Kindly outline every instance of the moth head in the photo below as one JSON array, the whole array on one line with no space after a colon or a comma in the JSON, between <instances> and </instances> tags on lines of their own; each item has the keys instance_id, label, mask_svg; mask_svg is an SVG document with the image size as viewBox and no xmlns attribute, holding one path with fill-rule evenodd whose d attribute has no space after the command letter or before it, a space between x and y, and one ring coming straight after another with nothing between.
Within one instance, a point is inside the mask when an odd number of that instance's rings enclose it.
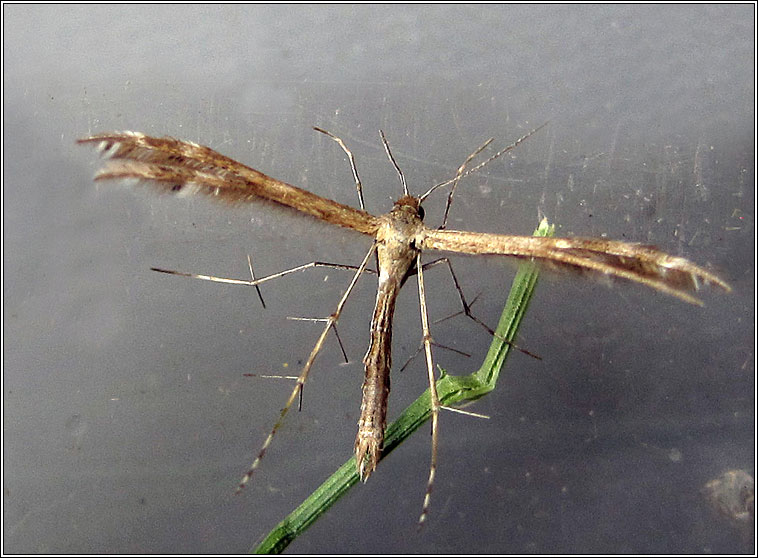
<instances>
[{"instance_id":1,"label":"moth head","mask_svg":"<svg viewBox=\"0 0 758 558\"><path fill-rule=\"evenodd\" d=\"M423 220L425 214L419 198L409 195L405 195L396 201L394 205L394 209L413 213L421 220Z\"/></svg>"}]
</instances>

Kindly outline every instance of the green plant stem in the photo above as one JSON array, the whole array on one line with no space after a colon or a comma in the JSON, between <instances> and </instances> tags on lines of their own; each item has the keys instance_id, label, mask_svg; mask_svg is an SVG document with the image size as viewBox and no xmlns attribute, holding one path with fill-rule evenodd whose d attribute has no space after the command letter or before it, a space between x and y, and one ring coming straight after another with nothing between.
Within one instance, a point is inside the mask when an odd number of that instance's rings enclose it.
<instances>
[{"instance_id":1,"label":"green plant stem","mask_svg":"<svg viewBox=\"0 0 758 558\"><path fill-rule=\"evenodd\" d=\"M443 372L437 382L438 395L442 405L450 406L459 403L478 399L494 389L500 372L508 355L537 283L538 273L534 264L525 261L519 268L491 345L482 365L477 371L465 376L454 376ZM324 513L359 480L354 455L334 473L300 505L277 525L252 552L258 553L280 553ZM428 389L406 409L398 419L387 427L382 454L383 459L431 417L430 395ZM534 236L552 236L555 228L543 220L535 232Z\"/></svg>"}]
</instances>

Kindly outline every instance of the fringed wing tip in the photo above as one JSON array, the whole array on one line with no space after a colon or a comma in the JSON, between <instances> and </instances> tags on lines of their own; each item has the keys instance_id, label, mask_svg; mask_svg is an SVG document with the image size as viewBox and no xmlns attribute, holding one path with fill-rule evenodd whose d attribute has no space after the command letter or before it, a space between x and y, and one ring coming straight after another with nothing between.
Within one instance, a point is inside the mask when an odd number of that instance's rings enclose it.
<instances>
[{"instance_id":1,"label":"fringed wing tip","mask_svg":"<svg viewBox=\"0 0 758 558\"><path fill-rule=\"evenodd\" d=\"M115 142L132 140L136 139L145 138L145 134L139 132L129 131L124 131L120 132L108 132L77 139L76 144L82 144L100 142Z\"/></svg>"},{"instance_id":2,"label":"fringed wing tip","mask_svg":"<svg viewBox=\"0 0 758 558\"><path fill-rule=\"evenodd\" d=\"M88 143L110 139L115 140L133 138L147 137L146 135L140 132L126 130L122 131L107 132L93 135L82 138L76 140L76 143Z\"/></svg>"},{"instance_id":3,"label":"fringed wing tip","mask_svg":"<svg viewBox=\"0 0 758 558\"><path fill-rule=\"evenodd\" d=\"M699 291L702 285L706 285L719 288L728 293L732 291L731 286L715 274L699 266L684 258L678 257L670 257L660 266L663 270L675 272L688 280L680 286L691 291ZM661 274L665 277L666 273Z\"/></svg>"},{"instance_id":4,"label":"fringed wing tip","mask_svg":"<svg viewBox=\"0 0 758 558\"><path fill-rule=\"evenodd\" d=\"M125 155L129 153L145 140L147 136L141 133L128 131L122 132L114 132L99 134L77 140L76 144L96 144L96 150L103 159L117 158ZM131 158L137 158L136 156Z\"/></svg>"},{"instance_id":5,"label":"fringed wing tip","mask_svg":"<svg viewBox=\"0 0 758 558\"><path fill-rule=\"evenodd\" d=\"M714 274L684 258L670 257L665 261L656 266L654 273L641 273L636 277L625 276L625 278L647 285L659 291L673 296L683 301L700 306L704 306L704 302L692 293L698 292L705 285L719 288L727 292L731 292L732 288L724 281Z\"/></svg>"}]
</instances>

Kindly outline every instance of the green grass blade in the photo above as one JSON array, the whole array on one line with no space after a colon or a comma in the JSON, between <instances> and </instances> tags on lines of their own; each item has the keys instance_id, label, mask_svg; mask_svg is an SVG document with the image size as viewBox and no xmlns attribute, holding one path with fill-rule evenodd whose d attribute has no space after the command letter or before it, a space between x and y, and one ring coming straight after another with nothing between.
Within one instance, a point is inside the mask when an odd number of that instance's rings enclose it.
<instances>
[{"instance_id":1,"label":"green grass blade","mask_svg":"<svg viewBox=\"0 0 758 558\"><path fill-rule=\"evenodd\" d=\"M519 268L489 350L480 369L468 376L455 376L443 373L436 384L440 401L443 405L450 406L470 400L478 399L493 390L503 365L508 355L537 283L538 273L534 264L525 261ZM354 456L352 457L272 530L253 552L258 553L280 553L324 513L359 480ZM382 460L431 417L431 403L428 389L403 412L401 416L386 429ZM535 232L534 236L552 236L555 228L543 220Z\"/></svg>"}]
</instances>

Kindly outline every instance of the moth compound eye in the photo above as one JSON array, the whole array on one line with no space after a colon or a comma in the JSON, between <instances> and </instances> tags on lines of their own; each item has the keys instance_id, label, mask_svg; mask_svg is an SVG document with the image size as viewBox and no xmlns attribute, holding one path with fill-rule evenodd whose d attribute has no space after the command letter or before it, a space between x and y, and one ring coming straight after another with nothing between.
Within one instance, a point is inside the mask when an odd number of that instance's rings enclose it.
<instances>
[{"instance_id":1,"label":"moth compound eye","mask_svg":"<svg viewBox=\"0 0 758 558\"><path fill-rule=\"evenodd\" d=\"M425 212L422 206L419 205L417 212L420 219L423 221L425 216Z\"/></svg>"}]
</instances>

